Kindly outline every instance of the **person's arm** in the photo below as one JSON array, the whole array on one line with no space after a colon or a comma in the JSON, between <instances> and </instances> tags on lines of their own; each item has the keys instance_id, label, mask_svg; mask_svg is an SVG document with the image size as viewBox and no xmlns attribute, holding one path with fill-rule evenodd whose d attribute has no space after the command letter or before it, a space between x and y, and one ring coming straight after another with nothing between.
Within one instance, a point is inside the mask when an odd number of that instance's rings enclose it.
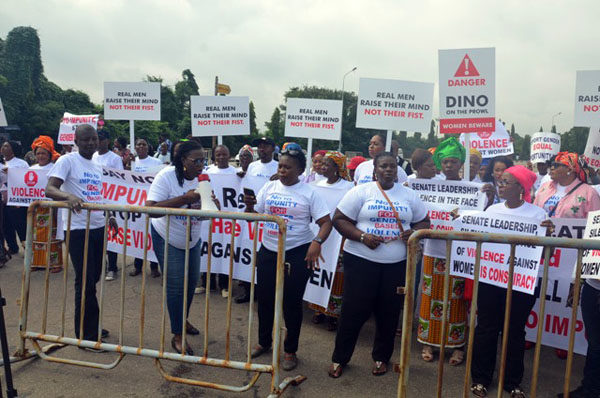
<instances>
[{"instance_id":1,"label":"person's arm","mask_svg":"<svg viewBox=\"0 0 600 398\"><path fill-rule=\"evenodd\" d=\"M145 204L146 206L151 207L178 208L180 208L186 205L194 203L200 201L200 195L193 190L190 190L183 195L168 199L160 201L147 200ZM153 217L161 217L163 216L157 215Z\"/></svg>"},{"instance_id":2,"label":"person's arm","mask_svg":"<svg viewBox=\"0 0 600 398\"><path fill-rule=\"evenodd\" d=\"M489 183L486 183L482 186L481 191L487 194L487 203L484 210L486 209L493 204L496 193L496 189L493 185Z\"/></svg>"},{"instance_id":3,"label":"person's arm","mask_svg":"<svg viewBox=\"0 0 600 398\"><path fill-rule=\"evenodd\" d=\"M427 215L424 219L411 225L411 229L403 231L401 235L401 239L406 243L414 231L421 229L429 229L430 227L430 221L428 216Z\"/></svg>"},{"instance_id":4,"label":"person's arm","mask_svg":"<svg viewBox=\"0 0 600 398\"><path fill-rule=\"evenodd\" d=\"M314 270L320 270L319 259L324 260L321 253L321 244L314 239L310 244L306 254L305 260L307 263L307 268ZM316 219L316 223L319 227L319 231L316 238L322 241L326 240L331 232L332 226L331 220L329 214L317 220Z\"/></svg>"},{"instance_id":5,"label":"person's arm","mask_svg":"<svg viewBox=\"0 0 600 398\"><path fill-rule=\"evenodd\" d=\"M76 213L80 212L82 208L82 204L84 203L83 199L79 198L74 195L67 192L61 191L60 188L64 181L57 177L49 177L47 185L45 191L45 196L53 200L58 201L62 201L67 202L71 210L75 211Z\"/></svg>"},{"instance_id":6,"label":"person's arm","mask_svg":"<svg viewBox=\"0 0 600 398\"><path fill-rule=\"evenodd\" d=\"M351 240L361 242L371 249L376 249L384 240L382 237L367 233L365 233L356 227L356 222L345 215L338 209L335 210L333 221L333 225L338 232L345 238Z\"/></svg>"}]
</instances>

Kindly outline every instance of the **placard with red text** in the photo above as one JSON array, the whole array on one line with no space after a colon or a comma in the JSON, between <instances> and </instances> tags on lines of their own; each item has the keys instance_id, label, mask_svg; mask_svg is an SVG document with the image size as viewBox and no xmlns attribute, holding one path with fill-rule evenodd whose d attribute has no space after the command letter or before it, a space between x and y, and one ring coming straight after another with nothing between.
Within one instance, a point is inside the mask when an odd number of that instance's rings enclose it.
<instances>
[{"instance_id":1,"label":"placard with red text","mask_svg":"<svg viewBox=\"0 0 600 398\"><path fill-rule=\"evenodd\" d=\"M249 97L219 96L191 96L191 114L192 136L215 136L238 135L250 135L249 104Z\"/></svg>"},{"instance_id":2,"label":"placard with red text","mask_svg":"<svg viewBox=\"0 0 600 398\"><path fill-rule=\"evenodd\" d=\"M104 119L109 120L161 120L161 86L159 82L104 82Z\"/></svg>"},{"instance_id":3,"label":"placard with red text","mask_svg":"<svg viewBox=\"0 0 600 398\"><path fill-rule=\"evenodd\" d=\"M287 98L286 108L285 137L291 137L312 138L334 140L339 140L341 135L342 101L334 100L297 98Z\"/></svg>"}]
</instances>

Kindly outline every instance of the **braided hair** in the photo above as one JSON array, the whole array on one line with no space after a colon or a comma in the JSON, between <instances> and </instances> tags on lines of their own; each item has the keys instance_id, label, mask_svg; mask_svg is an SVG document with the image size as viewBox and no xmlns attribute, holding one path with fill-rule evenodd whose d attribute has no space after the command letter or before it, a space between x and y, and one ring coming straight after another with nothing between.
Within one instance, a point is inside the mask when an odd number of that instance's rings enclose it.
<instances>
[{"instance_id":1,"label":"braided hair","mask_svg":"<svg viewBox=\"0 0 600 398\"><path fill-rule=\"evenodd\" d=\"M203 150L201 144L196 141L190 141L178 142L178 147L176 152L173 157L172 163L175 168L176 177L178 182L181 187L183 187L184 179L184 173L183 158L187 156L191 151L198 150Z\"/></svg>"}]
</instances>

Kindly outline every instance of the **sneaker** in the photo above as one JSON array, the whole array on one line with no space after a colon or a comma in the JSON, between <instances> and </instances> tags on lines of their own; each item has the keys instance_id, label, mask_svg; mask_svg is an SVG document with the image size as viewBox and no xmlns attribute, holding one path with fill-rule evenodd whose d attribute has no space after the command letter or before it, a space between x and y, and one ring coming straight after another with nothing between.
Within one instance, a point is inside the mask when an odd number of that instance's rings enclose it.
<instances>
[{"instance_id":1,"label":"sneaker","mask_svg":"<svg viewBox=\"0 0 600 398\"><path fill-rule=\"evenodd\" d=\"M228 298L229 294L228 290L226 289L222 289L221 292L222 297L224 298Z\"/></svg>"},{"instance_id":2,"label":"sneaker","mask_svg":"<svg viewBox=\"0 0 600 398\"><path fill-rule=\"evenodd\" d=\"M114 271L108 271L105 278L106 281L111 281L115 280L115 276L116 276Z\"/></svg>"},{"instance_id":3,"label":"sneaker","mask_svg":"<svg viewBox=\"0 0 600 398\"><path fill-rule=\"evenodd\" d=\"M196 287L195 290L194 294L204 294L206 292L206 288L204 287Z\"/></svg>"},{"instance_id":4,"label":"sneaker","mask_svg":"<svg viewBox=\"0 0 600 398\"><path fill-rule=\"evenodd\" d=\"M297 357L295 353L284 353L284 358L282 364L282 368L286 371L290 371L296 368L298 363L298 361Z\"/></svg>"}]
</instances>

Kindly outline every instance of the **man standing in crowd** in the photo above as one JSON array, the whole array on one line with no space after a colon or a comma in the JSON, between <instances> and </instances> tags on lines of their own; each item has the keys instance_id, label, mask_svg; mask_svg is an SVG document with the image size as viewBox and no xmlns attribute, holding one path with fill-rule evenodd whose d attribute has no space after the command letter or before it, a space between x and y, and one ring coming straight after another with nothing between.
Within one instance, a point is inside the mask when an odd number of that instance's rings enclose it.
<instances>
[{"instance_id":1,"label":"man standing in crowd","mask_svg":"<svg viewBox=\"0 0 600 398\"><path fill-rule=\"evenodd\" d=\"M85 292L83 328L83 335L80 336L81 297L83 288L84 262L84 254L87 212L81 212L83 203L102 203L102 166L91 159L98 148L98 136L95 129L88 124L77 126L75 133L75 142L80 150L60 157L48 174L49 180L45 191L47 197L54 200L67 202L72 212L69 252L75 273L75 312L74 316L75 334L77 338L93 341L98 339L99 308L96 293L96 285L101 276L104 234L104 215L102 211L91 211L90 216L85 287ZM68 218L68 211L63 211L63 221L66 228ZM116 220L111 216L110 221L111 228L117 228ZM102 330L102 337L108 337L108 331Z\"/></svg>"},{"instance_id":2,"label":"man standing in crowd","mask_svg":"<svg viewBox=\"0 0 600 398\"><path fill-rule=\"evenodd\" d=\"M265 137L253 140L252 145L257 147L259 159L253 162L248 166L247 175L250 176L256 176L268 178L277 173L278 162L273 159L273 155L275 148L275 143L272 139Z\"/></svg>"},{"instance_id":3,"label":"man standing in crowd","mask_svg":"<svg viewBox=\"0 0 600 398\"><path fill-rule=\"evenodd\" d=\"M98 133L98 150L93 155L92 160L99 164L103 167L112 169L123 170L123 163L121 157L109 149L110 139L108 131L99 125L97 135ZM111 281L115 279L118 270L117 263L117 253L109 251L107 251L108 264L106 278L107 281Z\"/></svg>"}]
</instances>

